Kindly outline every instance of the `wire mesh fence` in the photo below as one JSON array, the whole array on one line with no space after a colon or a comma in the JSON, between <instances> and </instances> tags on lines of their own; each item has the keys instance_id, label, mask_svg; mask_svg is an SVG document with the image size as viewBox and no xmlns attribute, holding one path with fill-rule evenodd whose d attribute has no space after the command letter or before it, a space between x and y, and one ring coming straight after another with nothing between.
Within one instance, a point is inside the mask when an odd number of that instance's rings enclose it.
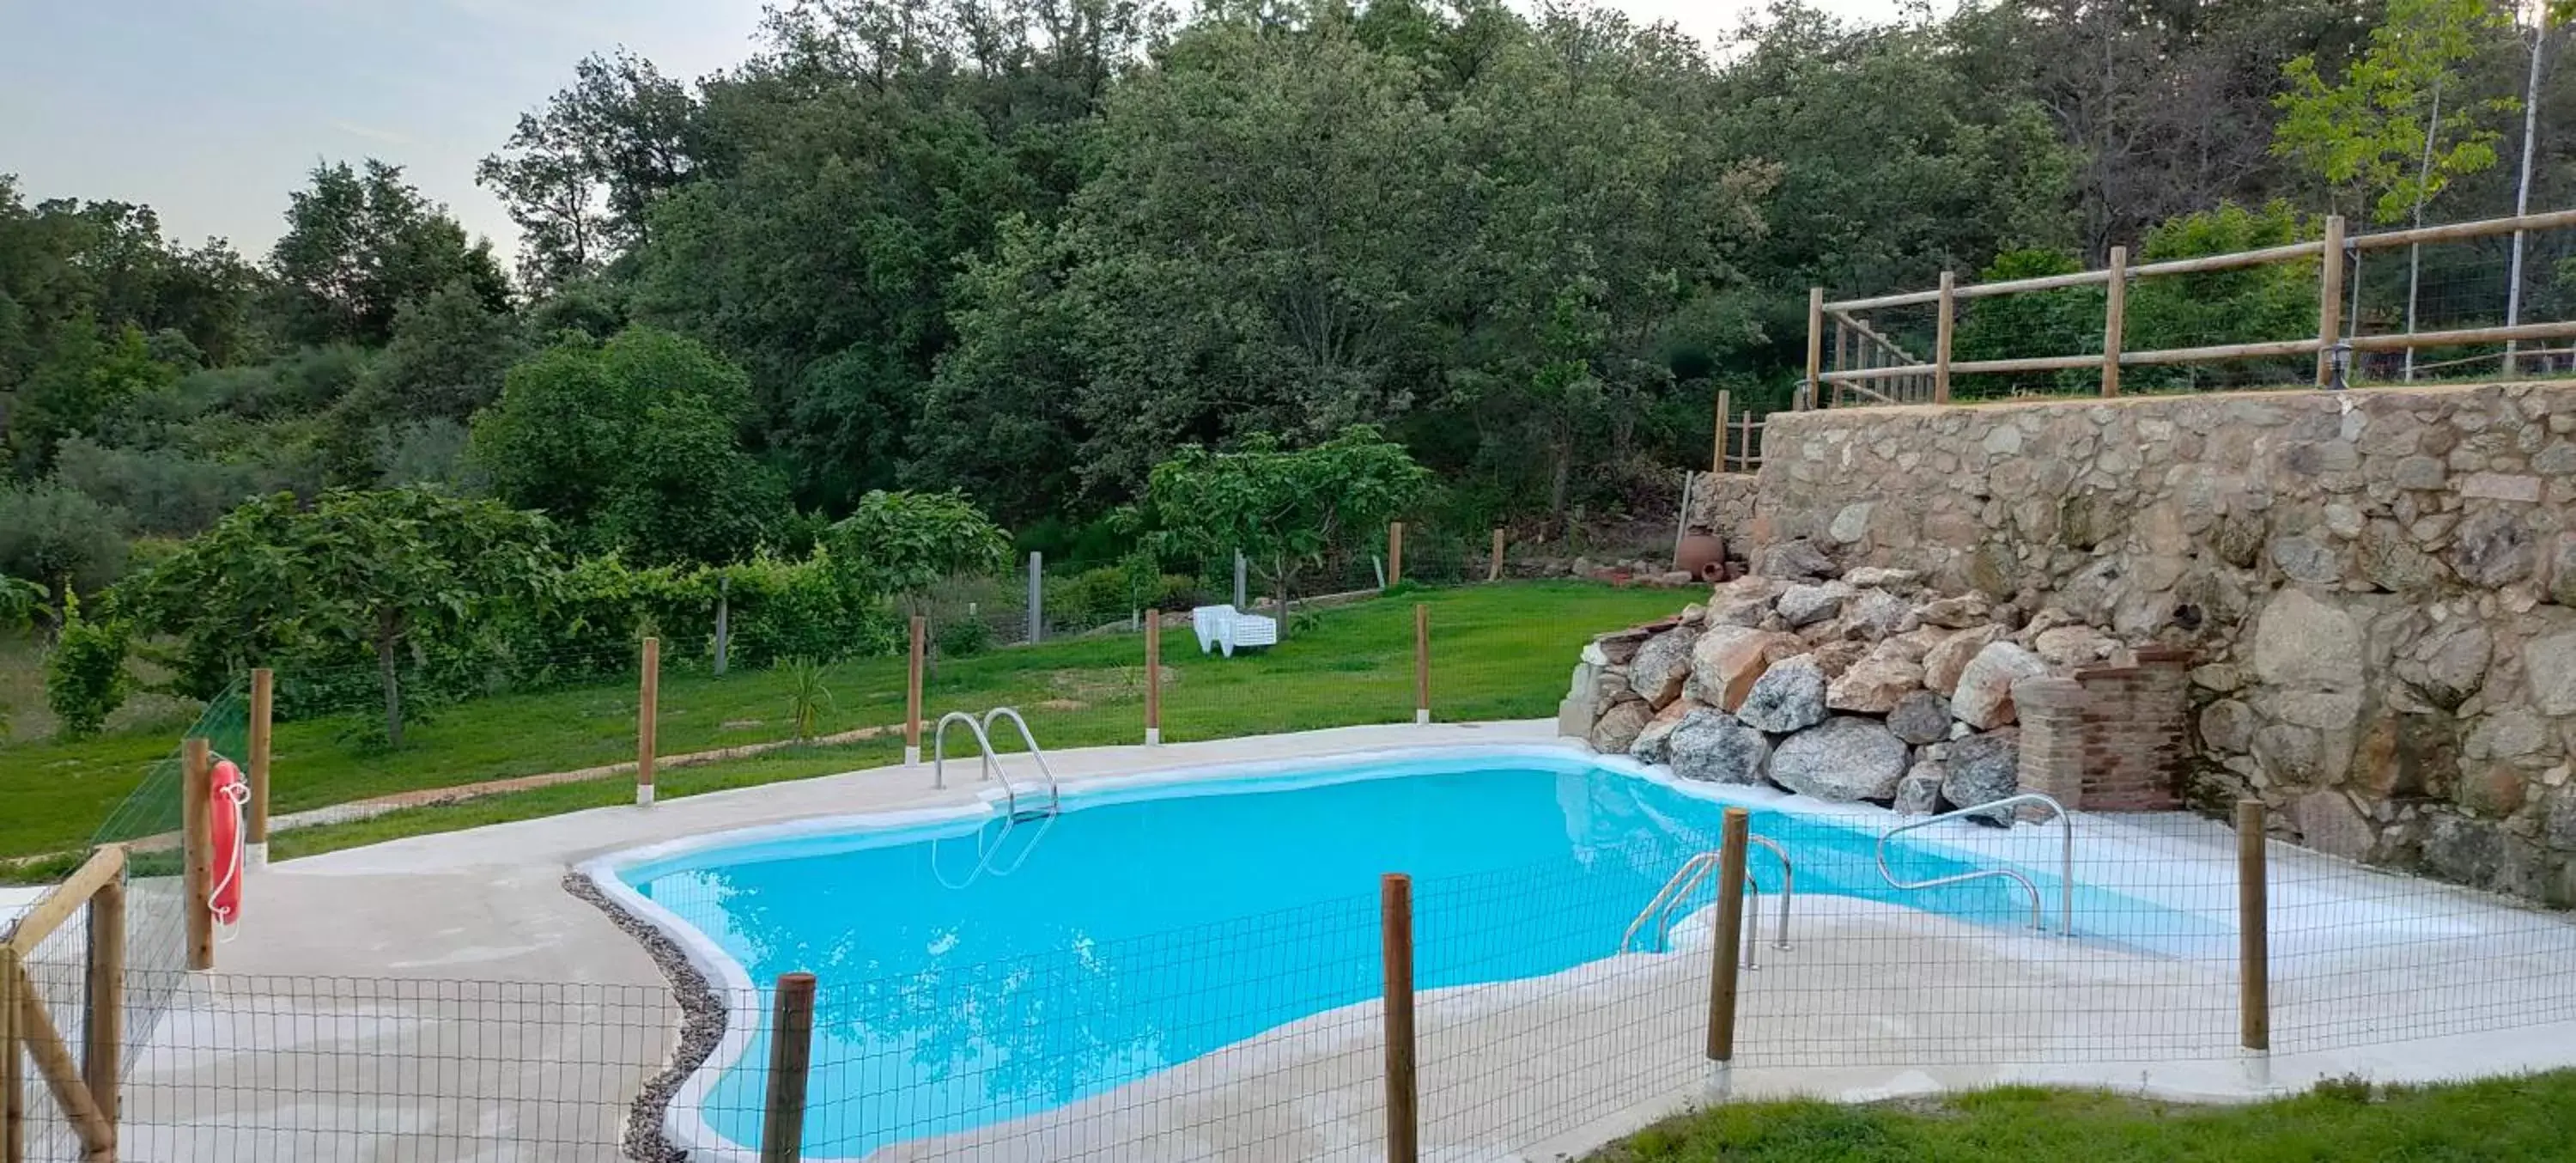
<instances>
[{"instance_id":1,"label":"wire mesh fence","mask_svg":"<svg viewBox=\"0 0 2576 1163\"><path fill-rule=\"evenodd\" d=\"M2081 818L2071 861L2057 822L1945 820L1881 841L1885 816L1755 810L1746 902L1737 939L1721 943L1714 876L1660 901L1654 887L1721 843L1715 799L1697 808L1582 833L1613 838L1531 864L1484 854L1481 867L1415 879L1401 939L1411 969L1413 1040L1390 1042L1386 968L1397 940L1367 873L1334 856L1324 877L1273 878L1257 897L1231 891L1235 872L1213 869L1200 923L1146 930L1123 900L1194 889L1020 878L1010 889L1040 922L1006 934L959 927L932 896L863 876L911 920L847 931L790 916L786 895L847 887L740 869L651 885L655 905L722 941L761 985L611 984L130 972L118 1156L130 1160L445 1160L753 1158L774 1118L778 996L766 982L792 967L818 976L798 1137L804 1159L1373 1159L1386 1157L1391 1121L1412 1116L1426 1156L1490 1157L1590 1141L1623 1110L1708 1098L1711 1008L1731 997L1736 1019L1729 1063L1749 1086L1773 1070L1789 1089L1810 1071L2033 1070L2109 1082L2157 1065L2235 1058L2247 1052L2243 869L2263 877L2270 1049L2291 1056L2576 1021L2576 927L2565 914L2342 862L2276 842L2250 867L2226 823L2179 814ZM40 996L70 1045L84 1040L73 923L27 962ZM30 1082L27 1159L80 1159L77 1137ZM1565 812L1606 812L1650 799L1565 785ZM1408 1060L1415 1088L1397 1101L1389 1070ZM1739 966L1731 994L1712 988L1721 958ZM1451 843L1422 858L1452 869L1461 850Z\"/></svg>"}]
</instances>

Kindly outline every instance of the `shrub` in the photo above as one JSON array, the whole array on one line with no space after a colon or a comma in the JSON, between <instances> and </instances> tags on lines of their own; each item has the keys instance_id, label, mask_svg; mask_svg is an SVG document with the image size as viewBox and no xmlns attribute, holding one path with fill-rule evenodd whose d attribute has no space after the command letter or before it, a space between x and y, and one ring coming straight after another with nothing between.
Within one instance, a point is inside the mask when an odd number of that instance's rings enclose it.
<instances>
[{"instance_id":1,"label":"shrub","mask_svg":"<svg viewBox=\"0 0 2576 1163\"><path fill-rule=\"evenodd\" d=\"M936 635L936 645L941 657L956 658L970 657L990 650L996 634L990 624L978 618L962 618L942 624Z\"/></svg>"},{"instance_id":2,"label":"shrub","mask_svg":"<svg viewBox=\"0 0 2576 1163\"><path fill-rule=\"evenodd\" d=\"M47 702L58 719L60 733L67 738L86 738L98 734L108 717L121 706L130 688L124 670L130 635L126 623L112 615L94 622L79 617L77 596L66 594L65 622L58 640L45 662Z\"/></svg>"},{"instance_id":3,"label":"shrub","mask_svg":"<svg viewBox=\"0 0 2576 1163\"><path fill-rule=\"evenodd\" d=\"M832 695L823 681L823 666L808 656L787 659L779 665L787 681L790 702L789 715L797 741L813 739L821 715L833 705Z\"/></svg>"},{"instance_id":4,"label":"shrub","mask_svg":"<svg viewBox=\"0 0 2576 1163\"><path fill-rule=\"evenodd\" d=\"M57 584L67 578L79 592L95 592L114 582L124 570L128 551L125 535L126 515L74 489L58 484L43 484L0 492L0 573Z\"/></svg>"}]
</instances>

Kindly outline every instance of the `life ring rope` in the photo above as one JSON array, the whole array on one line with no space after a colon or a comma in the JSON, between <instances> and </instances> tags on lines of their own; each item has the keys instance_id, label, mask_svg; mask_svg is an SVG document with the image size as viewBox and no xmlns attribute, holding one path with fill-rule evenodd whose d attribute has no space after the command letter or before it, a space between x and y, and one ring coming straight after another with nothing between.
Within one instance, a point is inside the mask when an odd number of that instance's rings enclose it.
<instances>
[{"instance_id":1,"label":"life ring rope","mask_svg":"<svg viewBox=\"0 0 2576 1163\"><path fill-rule=\"evenodd\" d=\"M241 878L246 862L246 809L251 793L238 768L228 760L219 760L211 788L212 808L229 813L230 851L217 855L219 860L228 857L207 896L206 907L224 931L219 941L229 944L239 932Z\"/></svg>"}]
</instances>

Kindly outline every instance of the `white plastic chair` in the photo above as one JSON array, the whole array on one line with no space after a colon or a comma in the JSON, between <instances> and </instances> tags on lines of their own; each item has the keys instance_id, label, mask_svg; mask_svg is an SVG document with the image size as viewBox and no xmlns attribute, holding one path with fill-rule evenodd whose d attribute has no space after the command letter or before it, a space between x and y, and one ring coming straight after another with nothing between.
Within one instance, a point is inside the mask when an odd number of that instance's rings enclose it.
<instances>
[{"instance_id":1,"label":"white plastic chair","mask_svg":"<svg viewBox=\"0 0 2576 1163\"><path fill-rule=\"evenodd\" d=\"M1194 608L1192 612L1194 629L1203 653L1219 650L1229 659L1239 648L1271 647L1277 643L1277 621L1271 617L1242 613L1230 604Z\"/></svg>"}]
</instances>

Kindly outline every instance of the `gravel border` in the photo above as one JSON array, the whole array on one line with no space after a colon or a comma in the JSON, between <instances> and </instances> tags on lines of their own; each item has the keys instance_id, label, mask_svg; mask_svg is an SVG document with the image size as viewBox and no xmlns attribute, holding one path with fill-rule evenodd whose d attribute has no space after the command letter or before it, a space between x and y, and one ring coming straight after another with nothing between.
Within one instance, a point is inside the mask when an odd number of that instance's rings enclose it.
<instances>
[{"instance_id":1,"label":"gravel border","mask_svg":"<svg viewBox=\"0 0 2576 1163\"><path fill-rule=\"evenodd\" d=\"M638 941L664 974L684 1014L681 1036L668 1064L645 1082L630 1107L622 1143L624 1157L644 1163L685 1163L692 1157L690 1151L670 1140L663 1120L669 1102L686 1078L702 1066L724 1037L727 1021L726 1008L680 947L661 930L624 909L578 870L568 871L560 883L565 892L599 909L621 930Z\"/></svg>"}]
</instances>

